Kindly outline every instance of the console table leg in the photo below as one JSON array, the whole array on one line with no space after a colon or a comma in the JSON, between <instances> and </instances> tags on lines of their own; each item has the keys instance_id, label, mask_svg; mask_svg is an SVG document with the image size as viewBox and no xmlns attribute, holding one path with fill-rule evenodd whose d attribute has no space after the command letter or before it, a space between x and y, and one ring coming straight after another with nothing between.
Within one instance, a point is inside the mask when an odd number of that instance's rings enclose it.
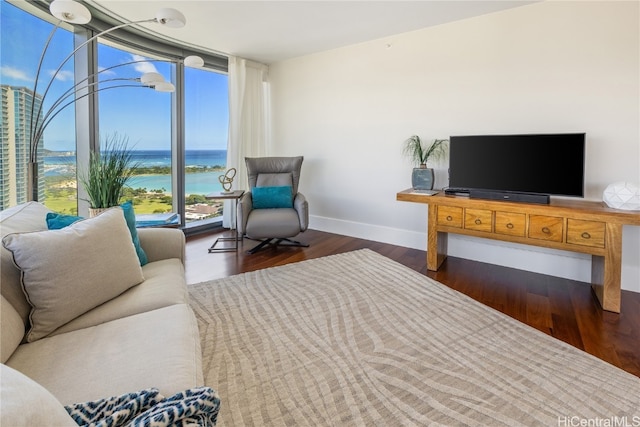
<instances>
[{"instance_id":1,"label":"console table leg","mask_svg":"<svg viewBox=\"0 0 640 427\"><path fill-rule=\"evenodd\" d=\"M437 271L446 258L448 249L448 233L440 232L437 231L437 209L436 205L429 205L428 213L427 246L427 269L433 271Z\"/></svg>"},{"instance_id":2,"label":"console table leg","mask_svg":"<svg viewBox=\"0 0 640 427\"><path fill-rule=\"evenodd\" d=\"M603 309L611 312L620 313L621 295L621 281L622 225L618 224L606 223L606 243L605 241L606 252L605 256L592 255L592 287Z\"/></svg>"}]
</instances>

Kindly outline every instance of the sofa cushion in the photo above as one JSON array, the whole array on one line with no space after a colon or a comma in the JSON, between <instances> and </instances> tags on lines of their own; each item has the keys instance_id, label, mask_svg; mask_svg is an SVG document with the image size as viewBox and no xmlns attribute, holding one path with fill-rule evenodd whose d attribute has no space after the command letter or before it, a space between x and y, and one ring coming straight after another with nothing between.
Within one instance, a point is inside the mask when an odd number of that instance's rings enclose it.
<instances>
[{"instance_id":1,"label":"sofa cushion","mask_svg":"<svg viewBox=\"0 0 640 427\"><path fill-rule=\"evenodd\" d=\"M145 281L127 290L117 297L93 309L62 326L50 335L54 335L93 326L120 318L176 304L188 303L188 297L183 266L180 260L174 258L148 263L142 268Z\"/></svg>"},{"instance_id":2,"label":"sofa cushion","mask_svg":"<svg viewBox=\"0 0 640 427\"><path fill-rule=\"evenodd\" d=\"M8 302L4 296L0 296L0 318L1 330L0 337L1 341L0 346L0 353L1 362L4 363L11 355L22 341L25 331L25 326L22 319L19 314L12 305Z\"/></svg>"},{"instance_id":3,"label":"sofa cushion","mask_svg":"<svg viewBox=\"0 0 640 427\"><path fill-rule=\"evenodd\" d=\"M40 385L23 374L3 364L0 367L0 376L2 380L0 390L0 425L5 426L78 426L66 411L62 404L49 392Z\"/></svg>"},{"instance_id":4,"label":"sofa cushion","mask_svg":"<svg viewBox=\"0 0 640 427\"><path fill-rule=\"evenodd\" d=\"M179 304L119 319L96 326L44 338L35 342L21 345L6 364L24 373L46 388L64 405L118 395L137 390L155 387L165 396L172 395L180 391L202 385L201 350L197 322L188 304Z\"/></svg>"},{"instance_id":5,"label":"sofa cushion","mask_svg":"<svg viewBox=\"0 0 640 427\"><path fill-rule=\"evenodd\" d=\"M0 233L2 237L11 233L48 230L45 219L46 214L50 212L45 206L37 202L29 202L24 204L12 207L6 210L0 211ZM22 289L20 277L20 270L15 266L11 252L0 246L1 257L0 258L1 292L20 315L26 326L31 308L26 298Z\"/></svg>"},{"instance_id":6,"label":"sofa cushion","mask_svg":"<svg viewBox=\"0 0 640 427\"><path fill-rule=\"evenodd\" d=\"M12 252L15 264L21 269L23 289L32 308L29 318L30 328L27 334L27 341L31 342L44 337L59 327L91 309L111 299L144 280L122 209L118 207L106 211L97 217L77 222L60 230L9 234L2 239L3 245Z\"/></svg>"}]
</instances>

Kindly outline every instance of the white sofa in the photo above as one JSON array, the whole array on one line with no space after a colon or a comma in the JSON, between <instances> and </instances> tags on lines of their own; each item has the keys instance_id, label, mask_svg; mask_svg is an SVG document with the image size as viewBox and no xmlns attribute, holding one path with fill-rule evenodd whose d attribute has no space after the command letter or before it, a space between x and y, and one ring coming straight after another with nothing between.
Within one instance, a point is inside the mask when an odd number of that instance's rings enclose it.
<instances>
[{"instance_id":1,"label":"white sofa","mask_svg":"<svg viewBox=\"0 0 640 427\"><path fill-rule=\"evenodd\" d=\"M21 280L21 271L15 264L16 251L1 248L1 358L3 373L0 383L3 392L0 425L10 425L8 417L17 410L27 411L24 420L36 420L40 405L29 401L29 393L19 393L20 386L9 380L17 371L46 389L63 405L89 401L155 387L165 396L203 385L200 344L197 323L189 304L184 273L185 237L180 230L163 228L138 229L141 244L150 262L141 268L144 281L74 318L41 338L27 340L33 306L28 301ZM30 202L0 212L0 231L3 238L11 233L45 232L28 235L46 239L61 232L47 231L46 215L50 210L36 202ZM79 272L89 272L102 261L89 265L79 262L73 266ZM41 247L24 250L22 256L35 256ZM120 284L109 282L111 274L103 275L109 284L101 289ZM107 249L95 244L94 250L99 254ZM71 298L68 302L70 308L80 305ZM59 258L68 263L64 249ZM101 254L108 263L110 254ZM114 269L113 278L118 277L119 270Z\"/></svg>"}]
</instances>

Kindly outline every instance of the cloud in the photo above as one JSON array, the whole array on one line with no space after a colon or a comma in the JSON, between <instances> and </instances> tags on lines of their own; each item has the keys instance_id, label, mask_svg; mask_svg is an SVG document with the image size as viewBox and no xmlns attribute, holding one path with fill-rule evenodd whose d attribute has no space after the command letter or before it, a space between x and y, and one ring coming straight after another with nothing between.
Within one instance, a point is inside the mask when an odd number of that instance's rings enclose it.
<instances>
[{"instance_id":1,"label":"cloud","mask_svg":"<svg viewBox=\"0 0 640 427\"><path fill-rule=\"evenodd\" d=\"M154 64L150 62L138 62L140 63L133 64L136 71L137 71L143 74L149 72L153 72L157 73L158 71ZM135 54L131 54L132 61L150 61L149 59L143 56Z\"/></svg>"},{"instance_id":2,"label":"cloud","mask_svg":"<svg viewBox=\"0 0 640 427\"><path fill-rule=\"evenodd\" d=\"M99 66L98 68L98 72L103 76L111 76L116 75L116 73L106 67Z\"/></svg>"},{"instance_id":3,"label":"cloud","mask_svg":"<svg viewBox=\"0 0 640 427\"><path fill-rule=\"evenodd\" d=\"M33 78L29 77L24 71L8 66L0 66L0 74L4 77L22 81L33 82Z\"/></svg>"},{"instance_id":4,"label":"cloud","mask_svg":"<svg viewBox=\"0 0 640 427\"><path fill-rule=\"evenodd\" d=\"M73 81L74 79L74 75L73 71L60 70L55 76L55 79L59 81ZM54 70L49 70L49 75L52 76L54 75Z\"/></svg>"}]
</instances>

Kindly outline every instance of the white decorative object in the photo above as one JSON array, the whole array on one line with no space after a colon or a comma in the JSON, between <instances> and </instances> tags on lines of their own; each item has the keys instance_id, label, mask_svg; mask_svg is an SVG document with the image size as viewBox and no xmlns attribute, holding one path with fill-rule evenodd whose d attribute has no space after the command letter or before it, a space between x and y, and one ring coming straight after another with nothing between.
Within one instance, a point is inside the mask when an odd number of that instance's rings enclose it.
<instances>
[{"instance_id":1,"label":"white decorative object","mask_svg":"<svg viewBox=\"0 0 640 427\"><path fill-rule=\"evenodd\" d=\"M627 182L618 182L609 185L605 190L603 194L603 199L607 206L617 209L628 210L640 210L640 187L634 184Z\"/></svg>"}]
</instances>

